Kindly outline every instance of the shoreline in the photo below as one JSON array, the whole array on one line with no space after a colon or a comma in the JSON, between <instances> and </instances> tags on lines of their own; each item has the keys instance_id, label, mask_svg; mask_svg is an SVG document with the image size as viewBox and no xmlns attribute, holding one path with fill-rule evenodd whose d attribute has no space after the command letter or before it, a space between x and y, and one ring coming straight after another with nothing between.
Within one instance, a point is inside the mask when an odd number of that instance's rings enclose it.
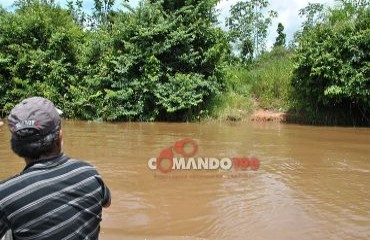
<instances>
[{"instance_id":1,"label":"shoreline","mask_svg":"<svg viewBox=\"0 0 370 240\"><path fill-rule=\"evenodd\" d=\"M266 122L270 121L275 122L287 122L288 114L287 112L278 112L269 110L265 110L260 108L254 110L250 118L251 121L260 122Z\"/></svg>"}]
</instances>

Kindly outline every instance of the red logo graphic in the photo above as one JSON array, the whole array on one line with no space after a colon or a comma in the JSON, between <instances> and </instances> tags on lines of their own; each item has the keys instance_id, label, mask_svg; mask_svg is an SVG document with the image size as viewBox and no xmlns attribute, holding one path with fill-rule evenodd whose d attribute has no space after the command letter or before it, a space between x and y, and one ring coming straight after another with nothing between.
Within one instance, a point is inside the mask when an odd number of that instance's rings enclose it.
<instances>
[{"instance_id":1,"label":"red logo graphic","mask_svg":"<svg viewBox=\"0 0 370 240\"><path fill-rule=\"evenodd\" d=\"M255 171L259 169L260 163L258 159L253 157L253 158L240 157L224 158L219 159L212 157L203 158L199 157L194 157L198 150L198 145L192 138L186 138L176 142L173 146L171 146L162 150L157 158L153 158L149 159L148 163L148 167L152 170L158 170L163 173L168 173L174 170L214 170L221 169L227 171L234 169L235 170L246 170L250 169ZM175 156L180 156L180 158Z\"/></svg>"}]
</instances>

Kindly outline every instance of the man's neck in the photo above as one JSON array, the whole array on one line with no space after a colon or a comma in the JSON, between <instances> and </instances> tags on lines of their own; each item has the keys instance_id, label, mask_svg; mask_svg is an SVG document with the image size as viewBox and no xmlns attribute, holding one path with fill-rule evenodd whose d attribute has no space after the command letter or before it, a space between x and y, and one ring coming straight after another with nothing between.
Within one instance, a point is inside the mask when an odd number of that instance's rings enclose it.
<instances>
[{"instance_id":1,"label":"man's neck","mask_svg":"<svg viewBox=\"0 0 370 240\"><path fill-rule=\"evenodd\" d=\"M34 162L43 161L41 160L46 160L58 157L61 153L60 151L58 152L57 152L45 155L41 155L39 158L35 159L25 158L25 161L27 166L34 163Z\"/></svg>"}]
</instances>

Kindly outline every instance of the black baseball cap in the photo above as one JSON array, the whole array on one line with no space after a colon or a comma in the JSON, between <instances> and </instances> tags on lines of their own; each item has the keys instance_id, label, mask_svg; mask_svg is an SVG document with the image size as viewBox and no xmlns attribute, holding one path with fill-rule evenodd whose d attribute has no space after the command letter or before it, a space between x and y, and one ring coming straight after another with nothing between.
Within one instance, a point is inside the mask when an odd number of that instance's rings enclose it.
<instances>
[{"instance_id":1,"label":"black baseball cap","mask_svg":"<svg viewBox=\"0 0 370 240\"><path fill-rule=\"evenodd\" d=\"M54 106L54 104L49 100L45 98L41 97L32 97L23 100L12 109L8 117L8 124L10 131L13 135L17 135L22 130L29 129L33 129L38 131L32 131L33 133L36 132L40 138L45 136L49 134L59 128L61 121L61 117L62 111Z\"/></svg>"}]
</instances>

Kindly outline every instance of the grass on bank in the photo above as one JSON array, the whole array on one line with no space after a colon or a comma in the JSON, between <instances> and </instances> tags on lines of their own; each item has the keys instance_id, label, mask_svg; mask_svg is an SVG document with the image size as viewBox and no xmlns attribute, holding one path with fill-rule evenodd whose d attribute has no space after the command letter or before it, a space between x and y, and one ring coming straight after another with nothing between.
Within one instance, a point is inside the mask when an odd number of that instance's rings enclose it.
<instances>
[{"instance_id":1,"label":"grass on bank","mask_svg":"<svg viewBox=\"0 0 370 240\"><path fill-rule=\"evenodd\" d=\"M239 120L247 118L254 109L259 108L276 111L286 111L293 106L293 102L290 97L292 89L291 84L292 68L293 70L292 52L284 48L275 48L270 52L262 54L254 63L246 65L229 66L226 71L226 91L222 95L215 99L210 112L211 117L222 120Z\"/></svg>"}]
</instances>

